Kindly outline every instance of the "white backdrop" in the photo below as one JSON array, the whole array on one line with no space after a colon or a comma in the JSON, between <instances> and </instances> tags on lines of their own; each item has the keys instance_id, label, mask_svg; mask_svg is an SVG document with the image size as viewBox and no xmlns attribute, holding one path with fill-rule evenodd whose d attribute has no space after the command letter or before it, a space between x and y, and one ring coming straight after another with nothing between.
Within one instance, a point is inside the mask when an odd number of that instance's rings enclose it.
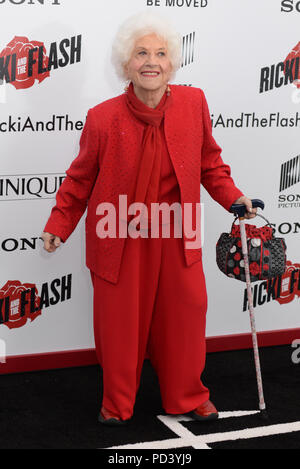
<instances>
[{"instance_id":1,"label":"white backdrop","mask_svg":"<svg viewBox=\"0 0 300 469\"><path fill-rule=\"evenodd\" d=\"M205 92L214 124L213 135L223 149L222 158L231 165L233 178L242 191L250 197L263 199L266 205L264 214L284 235L288 248L288 259L296 269L300 267L299 238L300 228L299 205L300 182L296 182L284 191L279 190L281 166L300 154L300 90L290 83L260 93L261 70L265 67L277 66L294 50L294 58L300 57L299 2L275 0L164 0L153 2L145 0L46 0L0 1L1 32L0 37L0 72L5 80L0 86L0 156L1 160L0 199L1 228L0 235L0 298L1 310L0 338L5 342L7 356L93 348L94 344L92 325L92 291L89 273L85 265L84 216L67 243L53 254L46 253L39 238L55 201L53 193L48 195L78 153L81 130L88 108L123 92L124 84L118 81L110 63L110 45L120 22L132 14L149 8L171 19L184 38L194 32L193 57L177 74L173 83L201 87ZM205 205L205 229L204 262L209 300L207 320L207 337L249 332L248 312L243 311L244 284L226 277L218 270L215 259L215 245L220 234L230 229L232 216L212 200L202 188L202 201ZM30 83L27 69L18 68L15 82L10 69L14 53L19 60L38 43L44 45L46 55L57 46L58 60L65 59L58 45L65 39L78 41L78 35L81 39L80 56L75 54L75 62L51 69L48 77L40 81L41 73ZM287 290L280 293L283 300L260 301L256 309L257 330L262 331L299 328L299 285L295 284L292 292L288 292L289 280L287 276ZM29 293L25 298L28 302L23 313L19 309L22 289L35 288L38 296L43 296L42 313L34 317ZM279 207L279 197L286 198L290 206ZM53 120L55 115L55 130L45 124ZM299 78L296 59L293 79ZM20 67L25 64L20 60L16 65ZM252 123L252 116L260 120Z\"/></svg>"}]
</instances>

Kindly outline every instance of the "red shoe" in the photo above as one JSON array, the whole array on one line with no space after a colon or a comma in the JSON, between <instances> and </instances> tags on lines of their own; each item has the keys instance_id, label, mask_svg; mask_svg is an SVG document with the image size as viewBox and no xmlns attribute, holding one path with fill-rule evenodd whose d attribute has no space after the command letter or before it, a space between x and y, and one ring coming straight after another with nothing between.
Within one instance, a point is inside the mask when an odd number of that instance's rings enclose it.
<instances>
[{"instance_id":1,"label":"red shoe","mask_svg":"<svg viewBox=\"0 0 300 469\"><path fill-rule=\"evenodd\" d=\"M193 419L201 421L213 420L218 419L218 412L213 403L209 400L208 400L202 404L192 411L187 414L193 418Z\"/></svg>"},{"instance_id":2,"label":"red shoe","mask_svg":"<svg viewBox=\"0 0 300 469\"><path fill-rule=\"evenodd\" d=\"M128 422L128 420L122 420L120 417L106 409L102 406L98 417L98 421L103 424L111 426L117 426L126 425Z\"/></svg>"}]
</instances>

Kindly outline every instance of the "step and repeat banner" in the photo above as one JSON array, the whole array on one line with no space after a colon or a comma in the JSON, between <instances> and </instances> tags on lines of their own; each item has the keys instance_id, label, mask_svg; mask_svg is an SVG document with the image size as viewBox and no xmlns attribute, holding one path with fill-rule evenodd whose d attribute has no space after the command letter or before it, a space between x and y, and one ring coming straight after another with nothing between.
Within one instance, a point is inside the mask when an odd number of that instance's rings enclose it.
<instances>
[{"instance_id":1,"label":"step and repeat banner","mask_svg":"<svg viewBox=\"0 0 300 469\"><path fill-rule=\"evenodd\" d=\"M223 150L222 157L230 165L236 185L250 198L261 198L265 203L264 214L274 226L277 236L284 236L287 246L288 268L286 274L270 283L262 281L253 285L257 331L268 331L298 328L300 324L300 252L299 247L300 223L300 0L72 0L0 0L0 211L1 219L0 242L0 341L8 356L94 348L91 279L85 264L84 215L71 237L54 254L48 254L43 248L41 234L55 201L55 195L65 177L65 172L79 152L79 141L88 109L123 92L125 84L119 81L110 62L111 44L120 23L132 14L148 9L171 19L182 36L182 65L173 82L178 85L198 87L204 89L210 110L214 137ZM207 337L245 333L250 331L245 284L227 277L217 269L215 246L221 233L230 230L233 217L214 201L202 187L202 201L204 205L204 263L208 294ZM264 223L257 217L253 223L260 227Z\"/></svg>"}]
</instances>

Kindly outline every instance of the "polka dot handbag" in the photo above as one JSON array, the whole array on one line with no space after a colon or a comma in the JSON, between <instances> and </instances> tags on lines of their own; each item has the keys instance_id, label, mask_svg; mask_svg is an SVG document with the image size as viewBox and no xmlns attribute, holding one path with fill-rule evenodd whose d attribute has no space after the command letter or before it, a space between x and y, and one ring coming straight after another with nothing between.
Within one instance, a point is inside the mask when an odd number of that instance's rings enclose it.
<instances>
[{"instance_id":1,"label":"polka dot handbag","mask_svg":"<svg viewBox=\"0 0 300 469\"><path fill-rule=\"evenodd\" d=\"M264 226L258 229L255 225L245 224L247 240L249 262L250 278L251 282L273 278L283 274L286 268L286 244L283 238L278 238L274 237L274 230L269 222L262 215L256 214L268 223ZM238 218L237 216L232 225L230 233L222 233L216 245L216 258L218 267L225 275L246 282L245 273L240 234L240 227L234 224Z\"/></svg>"}]
</instances>

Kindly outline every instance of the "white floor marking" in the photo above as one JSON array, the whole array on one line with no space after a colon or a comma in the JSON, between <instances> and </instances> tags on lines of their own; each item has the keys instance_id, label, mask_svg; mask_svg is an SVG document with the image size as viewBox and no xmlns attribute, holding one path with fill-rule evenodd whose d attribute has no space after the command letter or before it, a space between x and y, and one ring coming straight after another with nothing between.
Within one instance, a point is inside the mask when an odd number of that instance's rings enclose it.
<instances>
[{"instance_id":1,"label":"white floor marking","mask_svg":"<svg viewBox=\"0 0 300 469\"><path fill-rule=\"evenodd\" d=\"M201 437L204 441L208 443L212 443L222 441L254 438L280 434L289 433L297 431L300 431L300 422L293 422L289 423L265 426L252 428L248 428L243 430L212 434L202 435ZM300 448L300 442L299 445Z\"/></svg>"},{"instance_id":2,"label":"white floor marking","mask_svg":"<svg viewBox=\"0 0 300 469\"><path fill-rule=\"evenodd\" d=\"M219 419L222 418L240 417L244 416L253 415L260 412L261 411L258 410L254 411L231 411L219 412Z\"/></svg>"},{"instance_id":3,"label":"white floor marking","mask_svg":"<svg viewBox=\"0 0 300 469\"><path fill-rule=\"evenodd\" d=\"M178 436L175 438L122 445L109 447L104 449L171 449L189 447L196 449L211 449L207 444L211 443L234 440L254 438L300 431L300 422L295 422L282 424L261 426L262 427L247 428L236 431L223 432L200 435L196 435L182 425L181 422L194 420L186 415L158 415L157 418L173 432ZM260 413L259 409L254 411L233 411L219 412L219 418L237 418ZM198 425L203 425L200 421Z\"/></svg>"}]
</instances>

